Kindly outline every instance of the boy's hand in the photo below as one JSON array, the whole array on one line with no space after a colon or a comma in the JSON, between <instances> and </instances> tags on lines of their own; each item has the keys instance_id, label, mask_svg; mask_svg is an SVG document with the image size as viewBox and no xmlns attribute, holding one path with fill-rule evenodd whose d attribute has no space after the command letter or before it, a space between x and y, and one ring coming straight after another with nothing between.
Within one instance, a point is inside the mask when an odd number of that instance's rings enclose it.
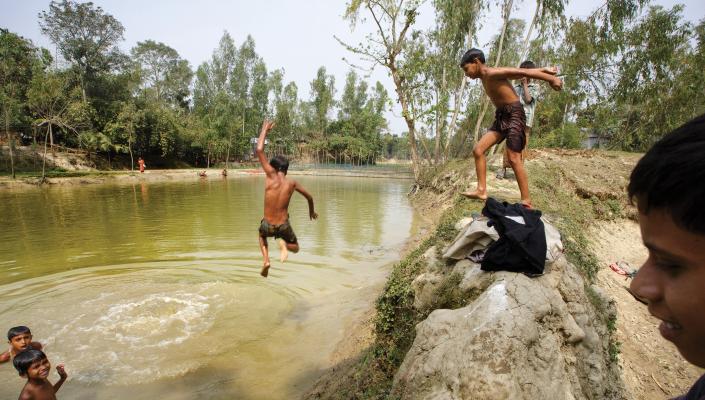
<instances>
[{"instance_id":1,"label":"boy's hand","mask_svg":"<svg viewBox=\"0 0 705 400\"><path fill-rule=\"evenodd\" d=\"M542 68L542 72L552 75L556 75L558 72L558 68L554 66L552 67L546 67Z\"/></svg>"},{"instance_id":2,"label":"boy's hand","mask_svg":"<svg viewBox=\"0 0 705 400\"><path fill-rule=\"evenodd\" d=\"M65 372L65 368L64 364L58 364L56 367L56 369L61 379L66 379L67 377L67 373Z\"/></svg>"},{"instance_id":3,"label":"boy's hand","mask_svg":"<svg viewBox=\"0 0 705 400\"><path fill-rule=\"evenodd\" d=\"M269 132L274 126L274 122L265 119L262 125L261 132Z\"/></svg>"},{"instance_id":4,"label":"boy's hand","mask_svg":"<svg viewBox=\"0 0 705 400\"><path fill-rule=\"evenodd\" d=\"M318 214L316 212L312 212L311 214L310 212L310 219L313 220L317 219L318 218Z\"/></svg>"},{"instance_id":5,"label":"boy's hand","mask_svg":"<svg viewBox=\"0 0 705 400\"><path fill-rule=\"evenodd\" d=\"M557 77L554 77L549 83L550 83L550 85L554 90L559 91L562 89L563 83L561 79Z\"/></svg>"}]
</instances>

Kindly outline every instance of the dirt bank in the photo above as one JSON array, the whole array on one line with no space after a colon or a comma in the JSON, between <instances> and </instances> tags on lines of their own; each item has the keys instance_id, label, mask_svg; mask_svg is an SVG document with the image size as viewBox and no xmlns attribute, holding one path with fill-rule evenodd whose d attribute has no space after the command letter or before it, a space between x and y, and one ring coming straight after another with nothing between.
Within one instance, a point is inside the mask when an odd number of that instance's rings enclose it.
<instances>
[{"instance_id":1,"label":"dirt bank","mask_svg":"<svg viewBox=\"0 0 705 400\"><path fill-rule=\"evenodd\" d=\"M660 337L656 324L644 305L635 301L624 288L628 283L608 267L614 261L625 261L636 268L643 262L645 255L635 220L637 212L628 203L625 193L629 175L640 155L618 152L533 150L527 163L534 203L562 232L568 261L576 266L591 289L586 290L580 307L593 308L597 314L597 328L607 340L607 368L603 372L610 371L603 381L619 387L606 388L612 398L659 399L684 393L703 371L691 366L681 358L674 346ZM336 363L308 394L305 398L386 399L392 392L392 380L414 340L417 323L424 321L432 310L424 312L414 309L414 291L410 288L411 282L428 269L429 260L426 256L432 247L441 245L454 236L453 221L480 209L481 204L460 199L457 193L471 186L474 179L469 161L456 161L425 173L421 180L421 189L412 197L417 210L427 218L426 237L394 269L363 329L365 340L357 340L355 334L347 344L347 357L339 357ZM454 290L448 275L436 279L440 284L431 308L457 310L472 301L471 296ZM491 196L511 201L519 200L515 179L498 180L491 170L488 176L488 188ZM588 384L577 398L595 398ZM499 159L494 158L489 169L496 169Z\"/></svg>"}]
</instances>

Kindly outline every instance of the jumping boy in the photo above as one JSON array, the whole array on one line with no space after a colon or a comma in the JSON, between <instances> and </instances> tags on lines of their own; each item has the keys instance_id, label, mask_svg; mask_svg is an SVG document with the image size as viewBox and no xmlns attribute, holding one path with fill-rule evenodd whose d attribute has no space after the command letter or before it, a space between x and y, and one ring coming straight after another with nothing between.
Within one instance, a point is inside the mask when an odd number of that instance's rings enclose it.
<instances>
[{"instance_id":1,"label":"jumping boy","mask_svg":"<svg viewBox=\"0 0 705 400\"><path fill-rule=\"evenodd\" d=\"M0 354L0 363L11 361L17 354L25 350L29 349L42 350L42 345L38 342L33 342L31 332L29 328L25 326L18 326L10 329L7 334L9 346L8 350Z\"/></svg>"},{"instance_id":2,"label":"jumping boy","mask_svg":"<svg viewBox=\"0 0 705 400\"><path fill-rule=\"evenodd\" d=\"M286 178L289 162L285 157L278 155L267 161L264 151L264 146L267 134L274 126L273 122L265 120L262 126L256 149L257 156L266 175L264 202L264 217L259 228L259 242L264 261L261 275L267 278L270 265L267 238L272 236L279 239L280 259L283 263L288 255L288 251L299 252L299 246L296 236L289 222L288 207L294 191L300 192L308 201L309 214L311 221L319 217L314 210L313 198L299 183Z\"/></svg>"},{"instance_id":3,"label":"jumping boy","mask_svg":"<svg viewBox=\"0 0 705 400\"><path fill-rule=\"evenodd\" d=\"M643 243L648 250L648 257L632 281L630 286L633 294L647 303L649 312L661 322L659 330L663 337L674 344L682 356L689 362L701 368L705 368L705 275L705 210L702 205L705 198L705 157L705 115L701 115L660 139L640 160L632 171L628 188L628 196L637 206ZM698 400L705 398L705 374L694 385L686 395L677 399Z\"/></svg>"},{"instance_id":4,"label":"jumping boy","mask_svg":"<svg viewBox=\"0 0 705 400\"><path fill-rule=\"evenodd\" d=\"M46 356L41 350L29 349L17 354L13 360L13 364L18 371L20 376L27 378L27 382L20 393L19 400L56 400L56 393L66 380L67 376L63 364L57 365L56 369L60 378L53 386L48 379L49 374L51 370L51 366Z\"/></svg>"},{"instance_id":5,"label":"jumping boy","mask_svg":"<svg viewBox=\"0 0 705 400\"><path fill-rule=\"evenodd\" d=\"M563 82L555 76L556 70L551 68L533 69L527 69L503 67L496 68L486 66L484 54L481 50L473 48L467 51L462 57L460 66L469 78L481 80L485 91L496 107L495 120L490 128L475 145L473 149L478 183L476 191L461 193L466 197L483 200L487 200L486 177L486 161L485 152L493 145L506 139L510 165L514 171L521 195L521 203L530 209L531 203L528 186L528 177L522 161L521 154L526 144L525 127L526 119L523 108L516 93L510 84L509 79L529 78L548 82L554 90L560 90Z\"/></svg>"}]
</instances>

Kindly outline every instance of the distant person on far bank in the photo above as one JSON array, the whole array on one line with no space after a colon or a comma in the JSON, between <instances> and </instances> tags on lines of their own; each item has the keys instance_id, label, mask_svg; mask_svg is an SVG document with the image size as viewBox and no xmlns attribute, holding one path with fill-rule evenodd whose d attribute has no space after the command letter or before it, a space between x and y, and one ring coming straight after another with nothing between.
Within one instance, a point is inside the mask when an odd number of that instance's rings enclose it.
<instances>
[{"instance_id":1,"label":"distant person on far bank","mask_svg":"<svg viewBox=\"0 0 705 400\"><path fill-rule=\"evenodd\" d=\"M146 165L145 162L142 157L139 157L138 160L138 164L140 173L144 173Z\"/></svg>"},{"instance_id":2,"label":"distant person on far bank","mask_svg":"<svg viewBox=\"0 0 705 400\"><path fill-rule=\"evenodd\" d=\"M523 107L509 80L526 78L547 81L554 90L561 90L562 82L556 75L558 69L552 68L531 69L525 68L497 67L490 67L485 64L485 56L481 50L473 48L467 51L461 59L460 66L467 77L481 80L486 93L496 107L494 123L475 145L473 151L475 162L477 181L477 188L474 192L467 191L461 194L469 198L484 200L488 198L486 183L486 161L485 152L492 146L506 140L510 165L514 171L521 195L521 203L528 208L532 207L531 199L529 193L527 172L524 167L521 154L526 145L525 127L526 119Z\"/></svg>"},{"instance_id":3,"label":"distant person on far bank","mask_svg":"<svg viewBox=\"0 0 705 400\"><path fill-rule=\"evenodd\" d=\"M268 161L264 152L264 147L267 134L274 126L273 122L265 120L262 126L256 149L256 154L265 173L264 215L259 228L259 242L264 261L261 273L262 277L267 277L271 263L269 257L267 238L272 237L279 239L280 259L283 263L287 259L289 251L296 253L300 250L297 238L289 222L288 205L295 190L305 197L308 202L309 216L312 221L319 216L314 210L314 204L312 196L297 182L287 178L289 162L284 156L277 155Z\"/></svg>"},{"instance_id":4,"label":"distant person on far bank","mask_svg":"<svg viewBox=\"0 0 705 400\"><path fill-rule=\"evenodd\" d=\"M521 154L522 161L525 162L527 158L527 154L528 144L533 124L537 102L537 97L539 90L539 85L525 77L520 79L518 83L513 86L523 107L526 119L525 130L526 143L524 149ZM507 168L510 168L508 149L506 145L503 154L502 168L497 174L497 178L501 179L505 178ZM520 63L520 68L536 68L535 62L527 60Z\"/></svg>"},{"instance_id":5,"label":"distant person on far bank","mask_svg":"<svg viewBox=\"0 0 705 400\"><path fill-rule=\"evenodd\" d=\"M701 368L705 368L705 282L705 185L705 115L701 115L663 137L640 159L631 174L628 189L629 198L637 205L642 240L648 251L648 257L630 284L631 293L648 304L648 311L661 322L659 329L661 336L673 343L685 360ZM695 382L686 395L676 398L680 400L705 400L705 374Z\"/></svg>"}]
</instances>

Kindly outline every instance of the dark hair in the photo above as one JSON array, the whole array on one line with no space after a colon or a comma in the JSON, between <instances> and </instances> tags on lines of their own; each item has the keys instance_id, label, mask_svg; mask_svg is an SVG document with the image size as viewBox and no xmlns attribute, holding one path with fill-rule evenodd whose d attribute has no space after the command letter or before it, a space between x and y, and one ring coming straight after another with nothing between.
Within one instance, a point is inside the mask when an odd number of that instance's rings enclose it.
<instances>
[{"instance_id":1,"label":"dark hair","mask_svg":"<svg viewBox=\"0 0 705 400\"><path fill-rule=\"evenodd\" d=\"M460 64L461 69L465 65L473 62L477 58L483 65L485 62L485 58L484 53L480 50L476 48L471 48L462 56Z\"/></svg>"},{"instance_id":2,"label":"dark hair","mask_svg":"<svg viewBox=\"0 0 705 400\"><path fill-rule=\"evenodd\" d=\"M638 162L631 174L628 189L629 201L636 201L639 212L646 214L652 209L662 209L669 214L677 226L694 233L705 234L705 208L702 203L705 198L705 130L705 115L701 115L661 138Z\"/></svg>"},{"instance_id":3,"label":"dark hair","mask_svg":"<svg viewBox=\"0 0 705 400\"><path fill-rule=\"evenodd\" d=\"M520 68L536 68L536 66L534 62L529 60L525 60L520 64Z\"/></svg>"},{"instance_id":4,"label":"dark hair","mask_svg":"<svg viewBox=\"0 0 705 400\"><path fill-rule=\"evenodd\" d=\"M40 350L31 349L27 349L19 353L14 357L13 362L14 366L21 376L26 375L29 368L36 362L41 361L47 358L45 354Z\"/></svg>"},{"instance_id":5,"label":"dark hair","mask_svg":"<svg viewBox=\"0 0 705 400\"><path fill-rule=\"evenodd\" d=\"M13 337L26 333L31 334L31 332L29 328L25 326L17 326L9 329L7 334L8 340L12 340Z\"/></svg>"},{"instance_id":6,"label":"dark hair","mask_svg":"<svg viewBox=\"0 0 705 400\"><path fill-rule=\"evenodd\" d=\"M288 169L289 165L289 162L284 156L280 155L275 155L270 161L271 166L277 171L280 172L284 172L282 173L287 174Z\"/></svg>"}]
</instances>

